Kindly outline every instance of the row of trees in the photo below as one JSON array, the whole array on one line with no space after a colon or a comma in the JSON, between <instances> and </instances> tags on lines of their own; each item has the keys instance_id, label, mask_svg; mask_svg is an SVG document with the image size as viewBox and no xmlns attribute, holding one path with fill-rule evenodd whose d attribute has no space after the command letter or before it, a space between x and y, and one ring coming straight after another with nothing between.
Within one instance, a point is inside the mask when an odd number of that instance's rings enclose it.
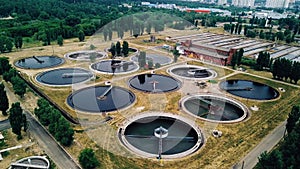
<instances>
[{"instance_id":1,"label":"row of trees","mask_svg":"<svg viewBox=\"0 0 300 169\"><path fill-rule=\"evenodd\" d=\"M274 60L270 59L270 54L267 52L260 52L257 59L256 60L256 66L255 64L254 69L258 70L262 70L267 68L267 69L271 68L271 66L273 61Z\"/></svg>"},{"instance_id":2,"label":"row of trees","mask_svg":"<svg viewBox=\"0 0 300 169\"><path fill-rule=\"evenodd\" d=\"M270 58L270 54L267 52L260 52L257 59L256 58L256 62L253 66L253 64L249 65L254 67L253 68L260 71L263 70L270 70L272 74L274 79L284 80L287 81L288 79L296 84L300 78L300 62L294 61L288 60L290 59L282 58L274 60Z\"/></svg>"},{"instance_id":3,"label":"row of trees","mask_svg":"<svg viewBox=\"0 0 300 169\"><path fill-rule=\"evenodd\" d=\"M294 61L294 62L290 60L283 58L279 59L276 59L273 64L272 67L271 71L273 75L273 78L281 80L286 80L290 79L290 82L294 81L295 84L297 84L297 83L300 78L300 62Z\"/></svg>"},{"instance_id":4,"label":"row of trees","mask_svg":"<svg viewBox=\"0 0 300 169\"><path fill-rule=\"evenodd\" d=\"M243 25L238 23L236 24L224 24L224 30L225 30L231 33L231 34L235 33L233 34L239 34L240 36L242 29Z\"/></svg>"},{"instance_id":5,"label":"row of trees","mask_svg":"<svg viewBox=\"0 0 300 169\"><path fill-rule=\"evenodd\" d=\"M244 49L242 48L238 51L234 52L231 60L231 65L234 69L236 65L240 66L243 56L244 52Z\"/></svg>"},{"instance_id":6,"label":"row of trees","mask_svg":"<svg viewBox=\"0 0 300 169\"><path fill-rule=\"evenodd\" d=\"M9 62L8 58L4 57L0 57L0 75L3 75L4 80L8 82L9 81L13 84L13 88L15 92L15 94L17 94L22 97L26 91L26 85L23 80L16 76L16 72L15 69L13 69L9 63ZM19 102L15 102L17 103L13 103L9 111L9 120L12 128L12 132L16 134L18 136L18 140L19 139L23 138L22 137L21 133L22 127L26 133L27 127L27 122L25 114L24 114ZM2 82L0 85L0 111L2 111L2 114L6 116L7 115L7 111L9 107L9 101L6 93L4 84ZM12 74L8 73L10 72L15 72Z\"/></svg>"},{"instance_id":7,"label":"row of trees","mask_svg":"<svg viewBox=\"0 0 300 169\"><path fill-rule=\"evenodd\" d=\"M4 84L2 82L0 85L0 111L2 111L2 113L5 117L7 115L7 111L9 107L9 101L6 93Z\"/></svg>"},{"instance_id":8,"label":"row of trees","mask_svg":"<svg viewBox=\"0 0 300 169\"><path fill-rule=\"evenodd\" d=\"M129 45L127 41L123 41L122 47L121 48L121 43L118 41L116 44L112 43L110 48L109 51L110 53L111 51L112 57L113 59L116 56L122 56L127 57L129 53Z\"/></svg>"},{"instance_id":9,"label":"row of trees","mask_svg":"<svg viewBox=\"0 0 300 169\"><path fill-rule=\"evenodd\" d=\"M0 53L11 52L13 47L13 43L12 38L9 38L11 37L1 35L0 38Z\"/></svg>"},{"instance_id":10,"label":"row of trees","mask_svg":"<svg viewBox=\"0 0 300 169\"><path fill-rule=\"evenodd\" d=\"M24 132L26 132L28 127L27 123L27 119L25 114L23 114L23 110L19 102L15 102L17 103L13 103L9 111L9 120L12 130L12 132L16 134L18 139L21 139L22 137L21 132L23 127Z\"/></svg>"},{"instance_id":11,"label":"row of trees","mask_svg":"<svg viewBox=\"0 0 300 169\"><path fill-rule=\"evenodd\" d=\"M113 21L102 28L100 32L103 33L104 39L105 41L109 40L111 41L113 37L113 32L116 32L117 37L121 39L124 37L125 32L129 32L130 35L136 37L136 38L141 35L145 33L150 34L154 29L154 32L164 31L165 25L168 25L169 27L181 29L186 26L187 22L180 22L176 20L165 14L160 14L148 12L144 12L146 13L140 13L133 15L125 16Z\"/></svg>"},{"instance_id":12,"label":"row of trees","mask_svg":"<svg viewBox=\"0 0 300 169\"><path fill-rule=\"evenodd\" d=\"M65 146L69 146L72 144L73 140L74 131L71 127L69 122L63 117L59 111L52 106L51 106L47 100L43 99L39 99L37 103L38 107L34 110L35 115L37 116L39 120L44 126L48 126L49 132L53 135L55 139Z\"/></svg>"},{"instance_id":13,"label":"row of trees","mask_svg":"<svg viewBox=\"0 0 300 169\"><path fill-rule=\"evenodd\" d=\"M16 134L18 139L21 139L22 137L21 133L22 127L25 133L27 129L28 128L27 123L26 115L24 114L19 102L15 102L17 103L13 103L9 111L9 121L12 128L12 132ZM2 113L5 117L7 115L7 111L9 107L9 102L8 98L6 94L5 88L3 83L1 83L0 86L0 111L2 111Z\"/></svg>"},{"instance_id":14,"label":"row of trees","mask_svg":"<svg viewBox=\"0 0 300 169\"><path fill-rule=\"evenodd\" d=\"M297 168L300 163L300 158L299 154L300 148L300 125L299 121L300 113L300 107L298 106L294 106L291 111L288 118L286 126L286 130L288 134L289 135L285 136L284 140L279 146L279 147L269 153L265 152L259 157L259 161L256 167L258 169L278 169Z\"/></svg>"},{"instance_id":15,"label":"row of trees","mask_svg":"<svg viewBox=\"0 0 300 169\"><path fill-rule=\"evenodd\" d=\"M22 79L18 76L17 72L14 68L13 69L9 63L8 58L4 57L0 57L0 75L3 75L3 79L7 82L11 82L12 86L13 84L14 93L20 96L21 97L23 97L26 92L27 85L26 84L23 79Z\"/></svg>"},{"instance_id":16,"label":"row of trees","mask_svg":"<svg viewBox=\"0 0 300 169\"><path fill-rule=\"evenodd\" d=\"M151 58L147 58L146 53L145 51L141 51L139 55L138 56L138 61L140 68L153 69L153 67L158 68L162 67L161 66L160 63L155 63L155 66L153 60Z\"/></svg>"}]
</instances>

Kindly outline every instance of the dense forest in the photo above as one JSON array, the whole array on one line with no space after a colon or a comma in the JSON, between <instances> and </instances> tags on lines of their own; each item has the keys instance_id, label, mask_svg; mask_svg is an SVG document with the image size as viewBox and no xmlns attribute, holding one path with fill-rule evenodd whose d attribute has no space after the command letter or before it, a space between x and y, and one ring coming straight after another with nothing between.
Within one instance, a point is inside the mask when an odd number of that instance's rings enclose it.
<instances>
[{"instance_id":1,"label":"dense forest","mask_svg":"<svg viewBox=\"0 0 300 169\"><path fill-rule=\"evenodd\" d=\"M33 41L42 41L44 45L49 45L59 37L64 39L82 36L82 31L85 36L91 36L98 30L110 22L119 18L133 14L145 12L161 12L182 18L192 23L197 19L206 19L205 26L215 26L216 21L225 21L229 18L217 17L207 17L207 14L201 14L182 12L178 10L157 9L140 6L140 1L131 1L121 0L117 1L113 0L34 0L19 0L13 1L3 0L3 1L0 7L1 14L0 27L0 52L10 52L14 46L17 48L22 48L23 41L29 43ZM162 29L157 25L167 24L166 19L172 20L172 18L160 18L158 14L157 17L146 18L148 19L147 23L143 22L142 17L138 18L139 21L128 26L135 27L130 30L136 35L144 33L142 29L150 26L157 31ZM174 25L168 25L171 27L179 29L183 29L186 24L181 22ZM125 1L133 5L133 7L129 8L123 5ZM112 30L114 31L118 31L114 24ZM129 30L126 26L123 30ZM173 3L178 1L169 1ZM110 34L110 31L104 33Z\"/></svg>"}]
</instances>

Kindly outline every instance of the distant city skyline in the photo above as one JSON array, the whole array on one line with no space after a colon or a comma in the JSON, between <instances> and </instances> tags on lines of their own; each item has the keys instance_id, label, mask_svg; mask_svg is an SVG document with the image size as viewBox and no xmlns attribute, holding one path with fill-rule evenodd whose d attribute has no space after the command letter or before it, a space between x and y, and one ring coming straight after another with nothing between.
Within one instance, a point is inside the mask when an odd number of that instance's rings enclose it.
<instances>
[{"instance_id":1,"label":"distant city skyline","mask_svg":"<svg viewBox=\"0 0 300 169\"><path fill-rule=\"evenodd\" d=\"M289 7L289 3L294 1L292 0L266 0L266 7L271 8L287 8Z\"/></svg>"},{"instance_id":2,"label":"distant city skyline","mask_svg":"<svg viewBox=\"0 0 300 169\"><path fill-rule=\"evenodd\" d=\"M232 0L232 5L240 7L254 7L255 0Z\"/></svg>"},{"instance_id":3,"label":"distant city skyline","mask_svg":"<svg viewBox=\"0 0 300 169\"><path fill-rule=\"evenodd\" d=\"M227 4L227 0L218 0L217 4L220 5L222 5Z\"/></svg>"}]
</instances>

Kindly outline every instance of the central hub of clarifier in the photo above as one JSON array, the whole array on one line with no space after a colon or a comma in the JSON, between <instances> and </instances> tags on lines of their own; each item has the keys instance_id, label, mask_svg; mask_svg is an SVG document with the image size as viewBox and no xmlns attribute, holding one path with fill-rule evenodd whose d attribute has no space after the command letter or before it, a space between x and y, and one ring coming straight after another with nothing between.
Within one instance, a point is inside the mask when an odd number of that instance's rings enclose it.
<instances>
[{"instance_id":1,"label":"central hub of clarifier","mask_svg":"<svg viewBox=\"0 0 300 169\"><path fill-rule=\"evenodd\" d=\"M168 135L168 130L164 128L161 126L160 127L155 129L154 132L155 137L160 138L166 138Z\"/></svg>"}]
</instances>

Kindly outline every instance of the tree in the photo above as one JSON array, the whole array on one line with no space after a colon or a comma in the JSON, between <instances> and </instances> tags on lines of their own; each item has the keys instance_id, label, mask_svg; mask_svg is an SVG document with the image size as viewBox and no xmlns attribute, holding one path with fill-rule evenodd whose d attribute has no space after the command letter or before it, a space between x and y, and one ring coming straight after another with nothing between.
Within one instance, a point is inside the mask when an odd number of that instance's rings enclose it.
<instances>
[{"instance_id":1,"label":"tree","mask_svg":"<svg viewBox=\"0 0 300 169\"><path fill-rule=\"evenodd\" d=\"M123 70L126 72L128 70L129 66L128 62L125 62L122 66Z\"/></svg>"},{"instance_id":2,"label":"tree","mask_svg":"<svg viewBox=\"0 0 300 169\"><path fill-rule=\"evenodd\" d=\"M26 92L26 85L24 81L20 78L17 76L15 76L11 78L11 82L13 85L14 93L20 96L21 97L23 97Z\"/></svg>"},{"instance_id":3,"label":"tree","mask_svg":"<svg viewBox=\"0 0 300 169\"><path fill-rule=\"evenodd\" d=\"M173 51L174 61L175 62L177 62L178 58L180 55L179 51L175 48L177 47L175 46Z\"/></svg>"},{"instance_id":4,"label":"tree","mask_svg":"<svg viewBox=\"0 0 300 169\"><path fill-rule=\"evenodd\" d=\"M48 126L51 122L49 116L51 117L51 116L53 113L53 107L51 106L50 105L45 99L39 99L37 104L38 106L38 108L36 108L35 107L34 112L38 118L42 125L43 124L44 126ZM50 131L50 126L49 129Z\"/></svg>"},{"instance_id":5,"label":"tree","mask_svg":"<svg viewBox=\"0 0 300 169\"><path fill-rule=\"evenodd\" d=\"M9 121L12 128L12 132L16 134L20 139L21 137L21 130L24 124L23 122L24 120L24 116L23 118L22 111L23 111L21 107L19 102L15 102L17 103L13 103L10 110L9 111Z\"/></svg>"},{"instance_id":6,"label":"tree","mask_svg":"<svg viewBox=\"0 0 300 169\"><path fill-rule=\"evenodd\" d=\"M116 54L116 47L114 43L112 43L111 45L111 49L110 47L109 52L111 52L112 56L112 58L114 58Z\"/></svg>"},{"instance_id":7,"label":"tree","mask_svg":"<svg viewBox=\"0 0 300 169\"><path fill-rule=\"evenodd\" d=\"M276 150L275 150L270 153L264 152L260 155L258 165L257 163L258 169L282 169L283 167L282 155L280 151Z\"/></svg>"},{"instance_id":8,"label":"tree","mask_svg":"<svg viewBox=\"0 0 300 169\"><path fill-rule=\"evenodd\" d=\"M70 15L66 17L65 20L66 25L71 26L69 27L74 27L75 25L80 24L81 21L80 18L79 18L74 15Z\"/></svg>"},{"instance_id":9,"label":"tree","mask_svg":"<svg viewBox=\"0 0 300 169\"><path fill-rule=\"evenodd\" d=\"M6 91L4 90L5 88L3 84L2 82L0 85L0 111L2 111L2 113L5 117L7 114L6 110L7 111L9 107L9 103L8 98L6 94Z\"/></svg>"},{"instance_id":10,"label":"tree","mask_svg":"<svg viewBox=\"0 0 300 169\"><path fill-rule=\"evenodd\" d=\"M80 163L83 169L91 169L96 168L100 164L96 157L94 152L93 150L89 148L86 148L81 151L78 160L79 158L79 163Z\"/></svg>"},{"instance_id":11,"label":"tree","mask_svg":"<svg viewBox=\"0 0 300 169\"><path fill-rule=\"evenodd\" d=\"M22 122L21 122L23 127L23 131L26 132L28 128L27 118L25 114L22 114Z\"/></svg>"},{"instance_id":12,"label":"tree","mask_svg":"<svg viewBox=\"0 0 300 169\"><path fill-rule=\"evenodd\" d=\"M146 25L146 32L149 34L151 34L151 30L152 26L149 20Z\"/></svg>"},{"instance_id":13,"label":"tree","mask_svg":"<svg viewBox=\"0 0 300 169\"><path fill-rule=\"evenodd\" d=\"M237 63L238 54L237 51L233 53L231 61L231 65L233 69L234 69Z\"/></svg>"},{"instance_id":14,"label":"tree","mask_svg":"<svg viewBox=\"0 0 300 169\"><path fill-rule=\"evenodd\" d=\"M247 35L248 27L249 26L245 26L244 29L244 35L246 36Z\"/></svg>"},{"instance_id":15,"label":"tree","mask_svg":"<svg viewBox=\"0 0 300 169\"><path fill-rule=\"evenodd\" d=\"M263 31L262 29L259 34L259 38L262 39L263 39L267 36L266 35Z\"/></svg>"},{"instance_id":16,"label":"tree","mask_svg":"<svg viewBox=\"0 0 300 169\"><path fill-rule=\"evenodd\" d=\"M255 31L249 30L247 30L247 32L246 37L255 38L256 36L256 35Z\"/></svg>"},{"instance_id":17,"label":"tree","mask_svg":"<svg viewBox=\"0 0 300 169\"><path fill-rule=\"evenodd\" d=\"M129 45L127 41L123 41L122 48L122 52L125 57L127 57L129 53Z\"/></svg>"},{"instance_id":18,"label":"tree","mask_svg":"<svg viewBox=\"0 0 300 169\"><path fill-rule=\"evenodd\" d=\"M6 50L9 52L11 52L13 47L13 43L11 39L12 38L7 38L6 41Z\"/></svg>"},{"instance_id":19,"label":"tree","mask_svg":"<svg viewBox=\"0 0 300 169\"><path fill-rule=\"evenodd\" d=\"M153 61L154 60L150 59L148 61L148 68L151 69L153 68L154 64L153 65Z\"/></svg>"},{"instance_id":20,"label":"tree","mask_svg":"<svg viewBox=\"0 0 300 169\"><path fill-rule=\"evenodd\" d=\"M14 39L14 43L16 48L19 49L21 49L23 44L23 40L22 36L16 36Z\"/></svg>"},{"instance_id":21,"label":"tree","mask_svg":"<svg viewBox=\"0 0 300 169\"><path fill-rule=\"evenodd\" d=\"M146 64L146 52L145 51L141 51L138 57L138 61L140 68L144 68L144 67Z\"/></svg>"},{"instance_id":22,"label":"tree","mask_svg":"<svg viewBox=\"0 0 300 169\"><path fill-rule=\"evenodd\" d=\"M0 57L0 75L1 75L6 72L8 72L11 68L11 64L10 66L9 61L7 57Z\"/></svg>"},{"instance_id":23,"label":"tree","mask_svg":"<svg viewBox=\"0 0 300 169\"><path fill-rule=\"evenodd\" d=\"M277 32L276 35L277 39L280 40L284 40L284 33L282 32Z\"/></svg>"},{"instance_id":24,"label":"tree","mask_svg":"<svg viewBox=\"0 0 300 169\"><path fill-rule=\"evenodd\" d=\"M78 33L78 38L80 42L83 42L85 39L85 35L83 31L81 29ZM106 41L106 40L105 39L105 41Z\"/></svg>"},{"instance_id":25,"label":"tree","mask_svg":"<svg viewBox=\"0 0 300 169\"><path fill-rule=\"evenodd\" d=\"M73 140L74 131L71 127L68 121L67 121L62 115L56 123L55 122L55 127L54 129L55 133L53 133L56 140L60 142L62 145L66 146L70 146L72 144Z\"/></svg>"},{"instance_id":26,"label":"tree","mask_svg":"<svg viewBox=\"0 0 300 169\"><path fill-rule=\"evenodd\" d=\"M235 30L234 33L237 34L238 32L239 25L238 22L235 26Z\"/></svg>"},{"instance_id":27,"label":"tree","mask_svg":"<svg viewBox=\"0 0 300 169\"><path fill-rule=\"evenodd\" d=\"M116 47L116 55L119 56L121 55L121 43L118 41L117 40Z\"/></svg>"},{"instance_id":28,"label":"tree","mask_svg":"<svg viewBox=\"0 0 300 169\"><path fill-rule=\"evenodd\" d=\"M238 31L239 36L240 35L242 28L243 25L241 24L239 24Z\"/></svg>"},{"instance_id":29,"label":"tree","mask_svg":"<svg viewBox=\"0 0 300 169\"><path fill-rule=\"evenodd\" d=\"M245 49L241 48L238 53L237 62L238 67L241 63L242 57L243 59L244 50Z\"/></svg>"},{"instance_id":30,"label":"tree","mask_svg":"<svg viewBox=\"0 0 300 169\"><path fill-rule=\"evenodd\" d=\"M155 68L157 69L161 67L161 64L159 63L155 63Z\"/></svg>"},{"instance_id":31,"label":"tree","mask_svg":"<svg viewBox=\"0 0 300 169\"><path fill-rule=\"evenodd\" d=\"M231 25L229 24L224 24L224 30L228 32L230 31L231 27Z\"/></svg>"},{"instance_id":32,"label":"tree","mask_svg":"<svg viewBox=\"0 0 300 169\"><path fill-rule=\"evenodd\" d=\"M277 79L278 77L279 69L280 59L276 59L273 64L271 69L271 73L272 73L274 79Z\"/></svg>"},{"instance_id":33,"label":"tree","mask_svg":"<svg viewBox=\"0 0 300 169\"><path fill-rule=\"evenodd\" d=\"M255 68L257 70L263 70L264 68L268 68L270 65L270 54L267 52L260 52L256 61L256 65Z\"/></svg>"},{"instance_id":34,"label":"tree","mask_svg":"<svg viewBox=\"0 0 300 169\"><path fill-rule=\"evenodd\" d=\"M290 43L294 41L293 38L294 37L290 34L286 36L286 43Z\"/></svg>"},{"instance_id":35,"label":"tree","mask_svg":"<svg viewBox=\"0 0 300 169\"><path fill-rule=\"evenodd\" d=\"M233 34L235 26L234 25L233 23L231 26L230 33Z\"/></svg>"},{"instance_id":36,"label":"tree","mask_svg":"<svg viewBox=\"0 0 300 169\"><path fill-rule=\"evenodd\" d=\"M164 29L164 23L162 21L158 20L157 20L155 21L154 22L154 28L155 32L163 31Z\"/></svg>"},{"instance_id":37,"label":"tree","mask_svg":"<svg viewBox=\"0 0 300 169\"><path fill-rule=\"evenodd\" d=\"M4 36L0 36L0 52L3 53L6 51L5 42L5 37Z\"/></svg>"},{"instance_id":38,"label":"tree","mask_svg":"<svg viewBox=\"0 0 300 169\"><path fill-rule=\"evenodd\" d=\"M112 39L113 33L111 29L108 30L108 36L110 42Z\"/></svg>"},{"instance_id":39,"label":"tree","mask_svg":"<svg viewBox=\"0 0 300 169\"><path fill-rule=\"evenodd\" d=\"M198 26L198 20L195 20L194 24L197 29Z\"/></svg>"},{"instance_id":40,"label":"tree","mask_svg":"<svg viewBox=\"0 0 300 169\"><path fill-rule=\"evenodd\" d=\"M293 107L290 113L289 114L289 118L288 116L286 127L287 132L290 133L292 132L296 124L299 120L300 116L300 107L298 106L293 106Z\"/></svg>"},{"instance_id":41,"label":"tree","mask_svg":"<svg viewBox=\"0 0 300 169\"><path fill-rule=\"evenodd\" d=\"M291 81L293 80L296 85L297 83L300 78L300 62L298 62L294 61L292 66L291 73L289 77Z\"/></svg>"},{"instance_id":42,"label":"tree","mask_svg":"<svg viewBox=\"0 0 300 169\"><path fill-rule=\"evenodd\" d=\"M57 43L59 46L63 46L63 38L60 34L60 37L59 35L57 39Z\"/></svg>"},{"instance_id":43,"label":"tree","mask_svg":"<svg viewBox=\"0 0 300 169\"><path fill-rule=\"evenodd\" d=\"M108 34L108 30L104 28L103 31L104 41L107 41Z\"/></svg>"}]
</instances>

